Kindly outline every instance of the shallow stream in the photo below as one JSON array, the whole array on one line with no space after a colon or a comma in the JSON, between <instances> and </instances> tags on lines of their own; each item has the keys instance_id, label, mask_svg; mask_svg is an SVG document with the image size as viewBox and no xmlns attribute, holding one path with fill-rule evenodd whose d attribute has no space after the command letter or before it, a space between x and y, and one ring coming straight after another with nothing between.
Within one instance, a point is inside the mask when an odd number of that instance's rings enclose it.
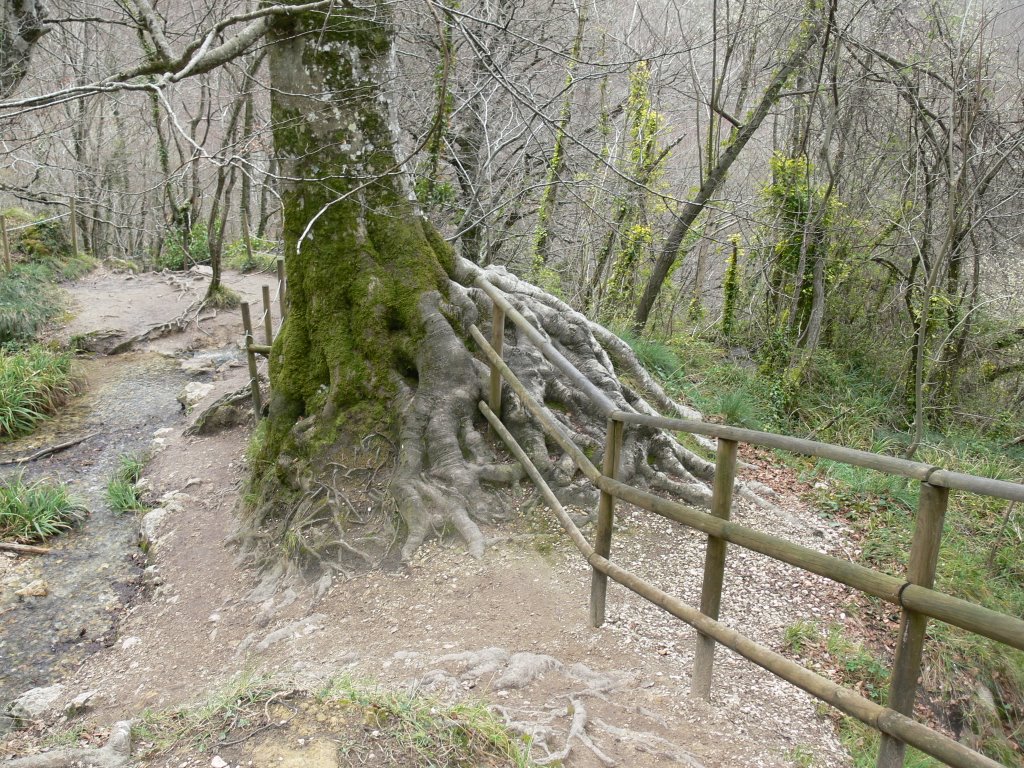
<instances>
[{"instance_id":1,"label":"shallow stream","mask_svg":"<svg viewBox=\"0 0 1024 768\"><path fill-rule=\"evenodd\" d=\"M182 424L182 410L175 398L189 379L179 361L153 353L141 352L78 362L86 390L52 420L28 437L0 445L0 461L27 455L40 448L91 435L87 440L65 451L26 465L0 467L2 478L23 471L26 480L46 479L65 482L90 513L78 529L48 542L51 554L20 559L11 566L0 588L0 709L24 690L57 682L64 674L80 665L88 654L115 641L118 616L140 589L143 558L137 547L138 517L113 513L105 498L106 485L116 470L122 453L143 454L151 448L155 430ZM35 579L44 581L48 594L43 597L19 597L13 593Z\"/></svg>"}]
</instances>

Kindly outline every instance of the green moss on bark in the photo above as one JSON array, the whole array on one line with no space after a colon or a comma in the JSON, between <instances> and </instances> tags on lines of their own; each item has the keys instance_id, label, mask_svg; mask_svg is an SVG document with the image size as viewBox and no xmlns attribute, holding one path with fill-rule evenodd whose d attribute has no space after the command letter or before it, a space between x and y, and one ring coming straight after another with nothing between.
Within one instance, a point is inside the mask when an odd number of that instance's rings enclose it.
<instances>
[{"instance_id":1,"label":"green moss on bark","mask_svg":"<svg viewBox=\"0 0 1024 768\"><path fill-rule=\"evenodd\" d=\"M270 67L275 88L272 102L275 144L287 182L283 191L285 252L289 284L290 314L274 345L270 369L273 394L267 454L311 452L289 437L295 424L306 417L317 416L317 443L332 439L340 425L349 433L380 429L390 421L402 379L416 379L416 351L423 334L418 301L425 291L444 290L454 255L416 208L397 166L389 112L382 88L389 74L391 28L381 7L375 13L349 9L339 15L298 14L284 20L275 30Z\"/></svg>"}]
</instances>

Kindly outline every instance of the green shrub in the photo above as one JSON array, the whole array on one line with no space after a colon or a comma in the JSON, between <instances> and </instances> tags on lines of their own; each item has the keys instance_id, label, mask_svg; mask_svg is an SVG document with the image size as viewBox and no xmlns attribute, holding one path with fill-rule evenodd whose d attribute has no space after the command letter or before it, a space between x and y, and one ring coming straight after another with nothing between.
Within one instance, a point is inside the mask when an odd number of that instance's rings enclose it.
<instances>
[{"instance_id":1,"label":"green shrub","mask_svg":"<svg viewBox=\"0 0 1024 768\"><path fill-rule=\"evenodd\" d=\"M57 314L60 308L57 292L51 284L49 270L42 265L30 264L16 264L11 271L0 279L0 345L31 340L42 328L46 322Z\"/></svg>"},{"instance_id":2,"label":"green shrub","mask_svg":"<svg viewBox=\"0 0 1024 768\"><path fill-rule=\"evenodd\" d=\"M51 320L61 309L60 295L53 284L61 280L78 278L94 266L94 261L87 255L71 255L67 240L55 236L31 237L31 233L39 234L34 227L12 232L12 248L14 255L12 270L0 279L0 345L30 341L47 321ZM38 226L46 233L52 232L53 221Z\"/></svg>"},{"instance_id":3,"label":"green shrub","mask_svg":"<svg viewBox=\"0 0 1024 768\"><path fill-rule=\"evenodd\" d=\"M82 256L77 259L36 261L15 261L10 271L3 275L0 281L0 345L31 341L47 322L60 311L59 294L54 285L58 280L74 280L93 267L93 262L88 256Z\"/></svg>"},{"instance_id":4,"label":"green shrub","mask_svg":"<svg viewBox=\"0 0 1024 768\"><path fill-rule=\"evenodd\" d=\"M71 355L64 353L55 353L41 346L33 346L23 351L15 352L0 349L0 438L27 433L33 429L38 422L56 411L77 390L71 375Z\"/></svg>"},{"instance_id":5,"label":"green shrub","mask_svg":"<svg viewBox=\"0 0 1024 768\"><path fill-rule=\"evenodd\" d=\"M225 266L242 272L259 271L275 271L279 247L275 241L257 237L251 237L252 256L251 260L243 239L236 240L226 246Z\"/></svg>"},{"instance_id":6,"label":"green shrub","mask_svg":"<svg viewBox=\"0 0 1024 768\"><path fill-rule=\"evenodd\" d=\"M71 528L83 518L86 512L83 506L72 499L64 485L57 485L41 481L26 483L21 476L0 481L0 539L22 543L39 542Z\"/></svg>"},{"instance_id":7,"label":"green shrub","mask_svg":"<svg viewBox=\"0 0 1024 768\"><path fill-rule=\"evenodd\" d=\"M188 248L185 248L182 232L177 229L169 229L155 260L155 266L157 270L181 270L195 264L208 264L210 260L209 237L205 223L198 222L190 229Z\"/></svg>"},{"instance_id":8,"label":"green shrub","mask_svg":"<svg viewBox=\"0 0 1024 768\"><path fill-rule=\"evenodd\" d=\"M41 261L55 258L66 259L75 256L71 252L71 246L66 230L66 223L62 218L58 220L34 222L20 229L15 229L11 234L11 246L13 251L21 253L26 260L33 261Z\"/></svg>"}]
</instances>

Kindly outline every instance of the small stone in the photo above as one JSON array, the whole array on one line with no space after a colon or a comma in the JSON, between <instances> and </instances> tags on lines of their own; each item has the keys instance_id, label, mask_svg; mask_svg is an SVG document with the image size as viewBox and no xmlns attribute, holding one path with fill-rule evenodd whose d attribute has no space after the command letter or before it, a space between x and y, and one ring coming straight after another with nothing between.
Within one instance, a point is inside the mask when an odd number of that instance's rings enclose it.
<instances>
[{"instance_id":1,"label":"small stone","mask_svg":"<svg viewBox=\"0 0 1024 768\"><path fill-rule=\"evenodd\" d=\"M15 592L16 595L22 597L46 597L48 594L48 586L43 580L35 580L30 583L21 589Z\"/></svg>"},{"instance_id":2,"label":"small stone","mask_svg":"<svg viewBox=\"0 0 1024 768\"><path fill-rule=\"evenodd\" d=\"M210 764L212 768L227 768L228 763L218 755L215 755L211 760Z\"/></svg>"},{"instance_id":3,"label":"small stone","mask_svg":"<svg viewBox=\"0 0 1024 768\"><path fill-rule=\"evenodd\" d=\"M8 710L11 715L20 719L32 719L38 717L48 710L51 706L63 693L64 689L62 685L57 684L50 686L31 689L22 694L10 704Z\"/></svg>"},{"instance_id":4,"label":"small stone","mask_svg":"<svg viewBox=\"0 0 1024 768\"><path fill-rule=\"evenodd\" d=\"M129 650L134 647L138 645L142 642L140 638L135 636L131 636L123 639L121 644L122 650Z\"/></svg>"},{"instance_id":5,"label":"small stone","mask_svg":"<svg viewBox=\"0 0 1024 768\"><path fill-rule=\"evenodd\" d=\"M78 695L67 704L64 709L64 715L68 717L72 717L86 710L92 697L97 693L96 688Z\"/></svg>"},{"instance_id":6,"label":"small stone","mask_svg":"<svg viewBox=\"0 0 1024 768\"><path fill-rule=\"evenodd\" d=\"M195 358L184 361L180 364L182 370L187 373L205 373L212 372L215 368L215 364L214 359L208 358Z\"/></svg>"},{"instance_id":7,"label":"small stone","mask_svg":"<svg viewBox=\"0 0 1024 768\"><path fill-rule=\"evenodd\" d=\"M176 398L186 412L189 412L196 404L204 399L214 388L213 383L199 382L189 382L181 391Z\"/></svg>"},{"instance_id":8,"label":"small stone","mask_svg":"<svg viewBox=\"0 0 1024 768\"><path fill-rule=\"evenodd\" d=\"M159 537L159 533L162 526L168 516L169 509L166 507L151 510L143 517L140 526L140 546L146 553L154 548Z\"/></svg>"}]
</instances>

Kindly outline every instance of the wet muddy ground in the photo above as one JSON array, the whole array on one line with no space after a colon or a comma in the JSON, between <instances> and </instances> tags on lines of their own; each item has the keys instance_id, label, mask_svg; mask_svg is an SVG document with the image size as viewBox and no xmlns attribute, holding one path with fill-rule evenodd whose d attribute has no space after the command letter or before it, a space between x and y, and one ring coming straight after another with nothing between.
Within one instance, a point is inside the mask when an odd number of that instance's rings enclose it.
<instances>
[{"instance_id":1,"label":"wet muddy ground","mask_svg":"<svg viewBox=\"0 0 1024 768\"><path fill-rule=\"evenodd\" d=\"M74 496L88 509L89 515L76 530L49 543L51 554L21 561L8 572L0 590L0 701L7 701L28 688L51 684L81 663L86 654L114 641L117 619L140 588L144 555L137 549L138 517L113 512L106 499L106 487L123 454L144 454L152 443L154 432L183 422L182 408L175 398L189 378L176 359L149 352L79 360L76 365L85 391L55 419L29 437L0 446L0 461L27 455L40 448L91 435L87 440L65 451L26 465L2 467L1 477L22 473L26 479L66 482ZM37 579L46 585L47 596L21 597L14 592Z\"/></svg>"}]
</instances>

